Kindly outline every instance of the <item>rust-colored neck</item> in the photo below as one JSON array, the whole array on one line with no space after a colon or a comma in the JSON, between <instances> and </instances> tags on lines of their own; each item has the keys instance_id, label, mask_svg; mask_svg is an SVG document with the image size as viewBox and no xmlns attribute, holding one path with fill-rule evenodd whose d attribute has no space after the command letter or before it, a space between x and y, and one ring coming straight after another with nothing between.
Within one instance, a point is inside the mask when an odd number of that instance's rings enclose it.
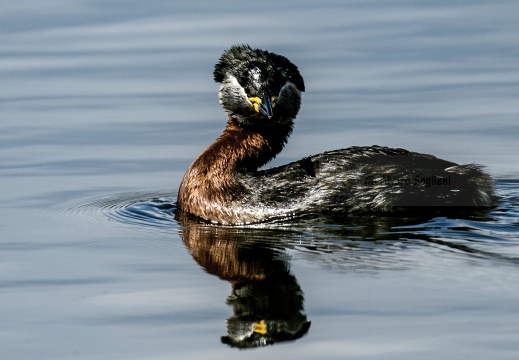
<instances>
[{"instance_id":1,"label":"rust-colored neck","mask_svg":"<svg viewBox=\"0 0 519 360\"><path fill-rule=\"evenodd\" d=\"M185 174L180 187L178 197L178 209L211 220L213 211L222 211L218 207L223 206L243 193L244 189L236 177L237 173L253 172L276 156L282 149L292 130L292 124L287 124L282 126L254 128L250 127L244 127L235 120L230 118L222 135L212 144L203 151L192 163Z\"/></svg>"}]
</instances>

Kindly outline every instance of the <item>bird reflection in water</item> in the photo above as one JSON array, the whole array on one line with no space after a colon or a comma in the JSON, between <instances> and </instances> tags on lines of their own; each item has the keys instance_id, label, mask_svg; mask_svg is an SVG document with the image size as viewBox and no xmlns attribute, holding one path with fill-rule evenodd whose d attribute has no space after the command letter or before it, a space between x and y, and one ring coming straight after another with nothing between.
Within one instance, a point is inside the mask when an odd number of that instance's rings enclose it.
<instances>
[{"instance_id":1,"label":"bird reflection in water","mask_svg":"<svg viewBox=\"0 0 519 360\"><path fill-rule=\"evenodd\" d=\"M231 283L232 291L226 302L233 306L234 314L226 322L227 336L222 337L222 342L238 348L252 348L302 338L308 331L311 325L304 313L303 293L295 277L290 271L287 249L293 249L307 260L338 272L356 272L375 273L382 270L403 270L421 261L412 255L412 251L423 246L436 246L440 249L484 256L493 256L471 245L479 241L468 228L462 235L469 241L457 242L437 239L438 227L443 235L453 225L454 235L463 230L459 225L466 219L472 225L474 219L489 221L486 211L465 213L458 210L456 218L423 216L418 214L414 217L349 216L343 217L318 215L288 221L282 225L241 227L212 225L195 220L188 215L176 213L176 219L181 226L181 237L192 256L207 272Z\"/></svg>"},{"instance_id":2,"label":"bird reflection in water","mask_svg":"<svg viewBox=\"0 0 519 360\"><path fill-rule=\"evenodd\" d=\"M284 249L268 242L264 232L254 229L214 226L201 223L187 219L180 219L183 241L193 257L207 272L231 283L233 292L227 297L227 303L233 307L233 314L226 322L227 335L221 338L222 342L233 347L250 348L274 344L279 342L297 340L308 332L310 324L304 312L304 300L303 293L296 279L289 270L289 256Z\"/></svg>"}]
</instances>

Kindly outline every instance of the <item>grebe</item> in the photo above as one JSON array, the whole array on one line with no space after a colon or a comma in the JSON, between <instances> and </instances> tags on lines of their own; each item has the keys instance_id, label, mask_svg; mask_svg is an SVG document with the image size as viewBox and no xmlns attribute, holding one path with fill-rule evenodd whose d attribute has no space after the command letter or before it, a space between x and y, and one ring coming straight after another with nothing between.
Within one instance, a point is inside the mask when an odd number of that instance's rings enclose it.
<instances>
[{"instance_id":1,"label":"grebe","mask_svg":"<svg viewBox=\"0 0 519 360\"><path fill-rule=\"evenodd\" d=\"M296 66L285 57L244 45L236 45L224 51L214 70L214 80L220 84L219 102L229 117L224 133L194 160L183 177L178 194L178 209L181 213L190 214L210 222L222 224L248 224L314 212L368 212L383 213L439 207L491 207L495 201L492 178L476 164L460 165L428 155L395 148L377 146L349 148L322 153L280 167L259 171L258 168L266 164L281 151L293 129L293 122L300 109L301 94L305 89L304 81Z\"/></svg>"}]
</instances>

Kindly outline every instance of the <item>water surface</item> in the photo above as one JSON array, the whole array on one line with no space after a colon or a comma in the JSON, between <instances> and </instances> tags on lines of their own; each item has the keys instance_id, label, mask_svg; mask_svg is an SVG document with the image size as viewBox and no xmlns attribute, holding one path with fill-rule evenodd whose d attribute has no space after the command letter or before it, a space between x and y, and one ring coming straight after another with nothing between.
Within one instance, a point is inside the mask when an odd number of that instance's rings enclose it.
<instances>
[{"instance_id":1,"label":"water surface","mask_svg":"<svg viewBox=\"0 0 519 360\"><path fill-rule=\"evenodd\" d=\"M517 150L519 102L517 1L391 2L376 1L268 2L260 6L239 2L190 2L46 1L29 0L3 3L0 21L0 260L0 348L5 359L89 359L248 358L481 359L515 359L519 350L518 255L519 156ZM227 228L174 220L176 191L189 162L221 133L226 119L217 100L218 85L212 81L212 68L223 50L238 42L284 54L300 67L307 88L293 134L285 150L272 163L277 166L318 152L355 145L384 145L431 153L455 162L484 164L495 177L501 204L490 212L403 218L366 216L331 220L314 216L258 226ZM235 346L264 344L276 341L275 345L240 351ZM251 334L253 342L235 341Z\"/></svg>"}]
</instances>

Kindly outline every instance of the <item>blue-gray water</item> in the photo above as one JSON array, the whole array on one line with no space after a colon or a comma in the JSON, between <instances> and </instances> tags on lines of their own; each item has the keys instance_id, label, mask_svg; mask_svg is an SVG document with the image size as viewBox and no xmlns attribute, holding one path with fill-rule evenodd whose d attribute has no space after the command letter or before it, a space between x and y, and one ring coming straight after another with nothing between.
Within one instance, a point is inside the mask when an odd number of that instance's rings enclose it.
<instances>
[{"instance_id":1,"label":"blue-gray water","mask_svg":"<svg viewBox=\"0 0 519 360\"><path fill-rule=\"evenodd\" d=\"M519 154L517 145L519 108L519 3L515 1L380 1L216 2L7 0L0 11L0 354L7 359L139 359L202 358L397 359L515 359L519 350L519 210ZM278 165L323 151L355 145L387 145L434 154L455 162L484 164L496 179L501 203L489 213L428 218L350 218L334 223L318 217L249 228L225 228L179 224L172 216L177 187L189 162L222 131L226 118L218 103L212 68L224 49L238 42L283 54L299 66L306 83L303 106L288 146L272 164ZM222 343L230 323L275 319L286 328L312 322L298 339L244 352Z\"/></svg>"}]
</instances>

